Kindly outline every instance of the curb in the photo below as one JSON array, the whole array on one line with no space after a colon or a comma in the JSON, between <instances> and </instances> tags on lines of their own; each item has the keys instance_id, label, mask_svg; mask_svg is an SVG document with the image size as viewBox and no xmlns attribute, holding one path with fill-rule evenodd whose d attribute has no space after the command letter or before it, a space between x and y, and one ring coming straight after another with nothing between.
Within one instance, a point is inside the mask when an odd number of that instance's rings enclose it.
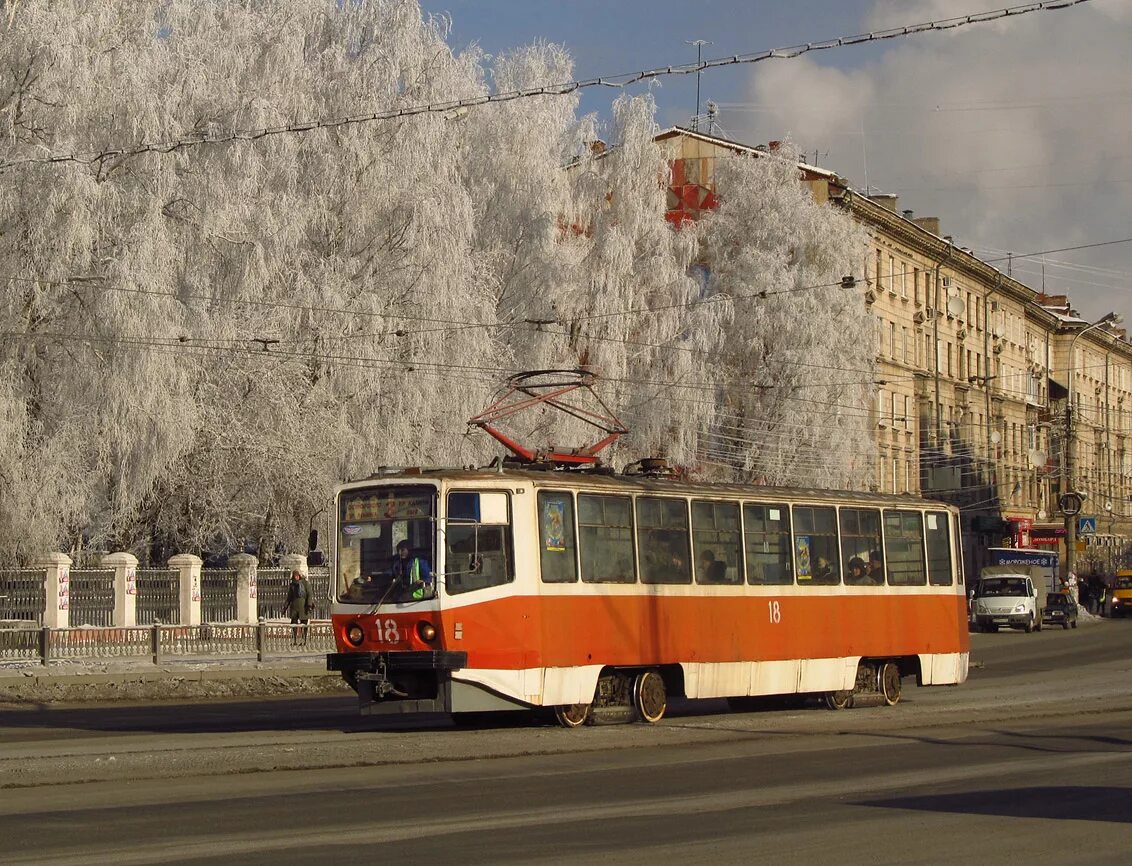
<instances>
[{"instance_id":1,"label":"curb","mask_svg":"<svg viewBox=\"0 0 1132 866\"><path fill-rule=\"evenodd\" d=\"M300 679L339 677L339 673L327 671L324 665L228 669L218 668L177 670L172 668L163 668L154 670L69 672L27 671L0 672L0 693L6 689L48 686L88 685L114 683L146 683L170 681L200 682L271 678Z\"/></svg>"}]
</instances>

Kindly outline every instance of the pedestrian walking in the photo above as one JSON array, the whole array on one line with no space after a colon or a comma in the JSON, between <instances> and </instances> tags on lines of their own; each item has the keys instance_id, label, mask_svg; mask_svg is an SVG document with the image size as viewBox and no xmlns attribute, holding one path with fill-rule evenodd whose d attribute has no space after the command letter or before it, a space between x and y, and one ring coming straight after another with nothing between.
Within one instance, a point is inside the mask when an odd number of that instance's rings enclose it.
<instances>
[{"instance_id":1,"label":"pedestrian walking","mask_svg":"<svg viewBox=\"0 0 1132 866\"><path fill-rule=\"evenodd\" d=\"M314 606L310 583L300 570L296 569L291 572L291 578L284 604L286 613L290 618L292 626L292 645L306 645L308 636L310 615Z\"/></svg>"}]
</instances>

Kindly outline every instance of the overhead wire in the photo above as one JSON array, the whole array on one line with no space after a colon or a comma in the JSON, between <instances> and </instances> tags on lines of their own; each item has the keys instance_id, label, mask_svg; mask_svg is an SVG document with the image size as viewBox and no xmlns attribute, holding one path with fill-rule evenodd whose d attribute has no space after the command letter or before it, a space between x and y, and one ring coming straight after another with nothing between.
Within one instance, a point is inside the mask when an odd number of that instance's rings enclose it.
<instances>
[{"instance_id":1,"label":"overhead wire","mask_svg":"<svg viewBox=\"0 0 1132 866\"><path fill-rule=\"evenodd\" d=\"M1000 9L773 49L607 76L540 85L466 98L376 110L356 115L310 119L291 123L218 133L203 131L182 137L95 150L22 157L0 162L0 171L32 165L71 163L88 165L111 158L122 158L150 153L166 153L202 145L252 141L284 134L295 134L429 114L447 114L484 105L545 96L569 95L585 89L600 87L623 89L633 84L669 76L698 74L708 70L729 66L748 65L775 59L792 59L811 53L969 26L1042 11L1056 11L1083 4L1091 0L1047 0Z\"/></svg>"}]
</instances>

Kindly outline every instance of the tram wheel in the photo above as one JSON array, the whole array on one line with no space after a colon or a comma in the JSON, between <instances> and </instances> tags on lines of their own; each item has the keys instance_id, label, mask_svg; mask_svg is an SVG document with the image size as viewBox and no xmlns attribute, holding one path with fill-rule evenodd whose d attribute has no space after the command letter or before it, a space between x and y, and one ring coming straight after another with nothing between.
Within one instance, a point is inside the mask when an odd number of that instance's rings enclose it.
<instances>
[{"instance_id":1,"label":"tram wheel","mask_svg":"<svg viewBox=\"0 0 1132 866\"><path fill-rule=\"evenodd\" d=\"M832 710L843 710L849 708L852 702L852 692L847 690L840 690L825 693L823 697L826 707Z\"/></svg>"},{"instance_id":2,"label":"tram wheel","mask_svg":"<svg viewBox=\"0 0 1132 866\"><path fill-rule=\"evenodd\" d=\"M577 728L585 724L591 719L592 709L592 704L583 703L568 705L555 705L554 712L556 720L562 727L570 729Z\"/></svg>"},{"instance_id":3,"label":"tram wheel","mask_svg":"<svg viewBox=\"0 0 1132 866\"><path fill-rule=\"evenodd\" d=\"M667 698L666 689L663 679L657 671L651 670L640 673L636 676L633 683L633 701L637 716L643 721L652 724L659 722L664 716L667 706Z\"/></svg>"},{"instance_id":4,"label":"tram wheel","mask_svg":"<svg viewBox=\"0 0 1132 866\"><path fill-rule=\"evenodd\" d=\"M879 676L879 689L886 705L893 706L901 700L902 680L898 665L889 662L882 665Z\"/></svg>"}]
</instances>

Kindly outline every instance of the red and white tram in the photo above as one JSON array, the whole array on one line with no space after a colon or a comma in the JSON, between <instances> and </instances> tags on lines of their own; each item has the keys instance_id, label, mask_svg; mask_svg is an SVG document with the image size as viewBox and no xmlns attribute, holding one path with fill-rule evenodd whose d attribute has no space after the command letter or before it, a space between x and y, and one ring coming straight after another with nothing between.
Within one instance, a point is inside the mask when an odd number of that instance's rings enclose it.
<instances>
[{"instance_id":1,"label":"red and white tram","mask_svg":"<svg viewBox=\"0 0 1132 866\"><path fill-rule=\"evenodd\" d=\"M700 698L820 693L831 707L898 701L903 677L925 686L962 683L968 670L968 638L957 511L948 506L911 497L752 486L698 484L661 477L501 468L497 470L407 470L345 485L337 492L333 560L338 589L332 617L337 652L328 656L328 667L344 674L367 713L453 712L553 708L560 723L570 727L603 717L659 721L671 695Z\"/></svg>"}]
</instances>

